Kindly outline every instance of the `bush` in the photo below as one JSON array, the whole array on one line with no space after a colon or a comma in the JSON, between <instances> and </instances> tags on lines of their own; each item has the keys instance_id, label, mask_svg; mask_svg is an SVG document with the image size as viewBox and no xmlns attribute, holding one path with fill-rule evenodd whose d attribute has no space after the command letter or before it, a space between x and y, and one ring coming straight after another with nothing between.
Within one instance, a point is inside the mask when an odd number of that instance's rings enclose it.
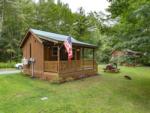
<instances>
[{"instance_id":1,"label":"bush","mask_svg":"<svg viewBox=\"0 0 150 113\"><path fill-rule=\"evenodd\" d=\"M150 66L150 55L146 55L148 56L142 56L141 60L142 64L147 65L145 66Z\"/></svg>"},{"instance_id":2,"label":"bush","mask_svg":"<svg viewBox=\"0 0 150 113\"><path fill-rule=\"evenodd\" d=\"M16 63L17 62L5 62L7 63L3 62L0 62L0 68L14 68Z\"/></svg>"},{"instance_id":3,"label":"bush","mask_svg":"<svg viewBox=\"0 0 150 113\"><path fill-rule=\"evenodd\" d=\"M107 48L108 49L103 49L99 48L96 52L96 61L99 63L109 63L109 60L111 56L111 50Z\"/></svg>"}]
</instances>

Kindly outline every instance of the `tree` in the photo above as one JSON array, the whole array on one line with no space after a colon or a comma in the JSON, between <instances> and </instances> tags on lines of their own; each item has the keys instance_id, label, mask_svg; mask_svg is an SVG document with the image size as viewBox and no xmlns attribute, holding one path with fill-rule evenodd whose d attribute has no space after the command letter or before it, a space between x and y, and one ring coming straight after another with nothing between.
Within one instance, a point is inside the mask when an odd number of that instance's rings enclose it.
<instances>
[{"instance_id":1,"label":"tree","mask_svg":"<svg viewBox=\"0 0 150 113\"><path fill-rule=\"evenodd\" d=\"M143 52L143 56L141 59L141 63L143 63L149 65L150 63L150 56L149 58L150 48L149 44L150 42L150 37L149 39L150 34L149 29L150 31L150 24L148 20L150 19L150 13L149 15L150 9L150 1L148 0L137 0L136 2L132 0L114 0L110 2L112 3L108 9L109 12L111 12L111 17L114 18L118 18L119 16L119 23L112 28L114 31L115 29L115 33L113 33L114 37L120 38L119 39L120 41L116 44L115 48L118 49L126 49L126 48L134 50Z\"/></svg>"}]
</instances>

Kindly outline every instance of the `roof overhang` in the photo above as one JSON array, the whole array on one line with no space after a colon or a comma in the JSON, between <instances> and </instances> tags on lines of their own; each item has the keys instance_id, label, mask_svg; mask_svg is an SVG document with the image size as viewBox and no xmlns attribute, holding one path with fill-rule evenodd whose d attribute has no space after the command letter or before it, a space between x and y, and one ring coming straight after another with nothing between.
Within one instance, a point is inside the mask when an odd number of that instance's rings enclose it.
<instances>
[{"instance_id":1,"label":"roof overhang","mask_svg":"<svg viewBox=\"0 0 150 113\"><path fill-rule=\"evenodd\" d=\"M29 37L31 35L33 35L41 44L42 42L42 40L38 37L30 30L25 34L25 35L23 39L21 40L20 44L20 48L22 48L26 41Z\"/></svg>"},{"instance_id":2,"label":"roof overhang","mask_svg":"<svg viewBox=\"0 0 150 113\"><path fill-rule=\"evenodd\" d=\"M61 41L54 38L50 37L43 36L39 34L35 34L32 30L33 29L29 29L28 31L22 40L21 39L20 48L22 48L23 47L26 41L29 37L31 35L32 35L41 43L43 43L43 39L44 40L56 43L61 43L65 42L61 40ZM74 42L72 42L72 45L77 46L88 48L99 48L95 45L86 43L80 41L76 41L76 43Z\"/></svg>"}]
</instances>

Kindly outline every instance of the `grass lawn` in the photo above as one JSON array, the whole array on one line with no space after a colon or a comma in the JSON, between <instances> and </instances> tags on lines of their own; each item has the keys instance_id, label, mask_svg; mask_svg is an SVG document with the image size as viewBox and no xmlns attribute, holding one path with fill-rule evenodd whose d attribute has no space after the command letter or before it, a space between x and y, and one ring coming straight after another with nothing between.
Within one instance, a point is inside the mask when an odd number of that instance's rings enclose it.
<instances>
[{"instance_id":1,"label":"grass lawn","mask_svg":"<svg viewBox=\"0 0 150 113\"><path fill-rule=\"evenodd\" d=\"M102 75L75 81L69 82L62 84L52 84L46 81L36 79L32 79L29 77L20 74L10 75L9 76L5 75L0 75L0 113L150 113L150 67L137 67L133 68L125 67L121 67L121 73L117 74L103 73L100 66L99 69L100 74ZM132 80L126 80L123 76L126 74L132 76ZM41 100L41 98L47 96L49 100Z\"/></svg>"}]
</instances>

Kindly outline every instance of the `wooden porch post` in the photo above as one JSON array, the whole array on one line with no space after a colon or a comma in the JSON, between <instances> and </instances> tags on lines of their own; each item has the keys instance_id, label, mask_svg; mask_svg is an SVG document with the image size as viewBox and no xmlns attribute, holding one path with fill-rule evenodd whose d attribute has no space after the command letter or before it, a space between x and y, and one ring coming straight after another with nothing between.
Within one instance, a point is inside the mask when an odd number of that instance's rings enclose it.
<instances>
[{"instance_id":1,"label":"wooden porch post","mask_svg":"<svg viewBox=\"0 0 150 113\"><path fill-rule=\"evenodd\" d=\"M82 65L83 65L83 67L84 67L84 48L82 48ZM83 69L84 69L84 68Z\"/></svg>"},{"instance_id":2,"label":"wooden porch post","mask_svg":"<svg viewBox=\"0 0 150 113\"><path fill-rule=\"evenodd\" d=\"M58 45L57 49L58 47L57 52L57 63L58 67L56 68L59 70L57 70L59 74L60 68L60 47Z\"/></svg>"},{"instance_id":3,"label":"wooden porch post","mask_svg":"<svg viewBox=\"0 0 150 113\"><path fill-rule=\"evenodd\" d=\"M95 54L94 47L93 49L93 68L94 70L94 66Z\"/></svg>"}]
</instances>

